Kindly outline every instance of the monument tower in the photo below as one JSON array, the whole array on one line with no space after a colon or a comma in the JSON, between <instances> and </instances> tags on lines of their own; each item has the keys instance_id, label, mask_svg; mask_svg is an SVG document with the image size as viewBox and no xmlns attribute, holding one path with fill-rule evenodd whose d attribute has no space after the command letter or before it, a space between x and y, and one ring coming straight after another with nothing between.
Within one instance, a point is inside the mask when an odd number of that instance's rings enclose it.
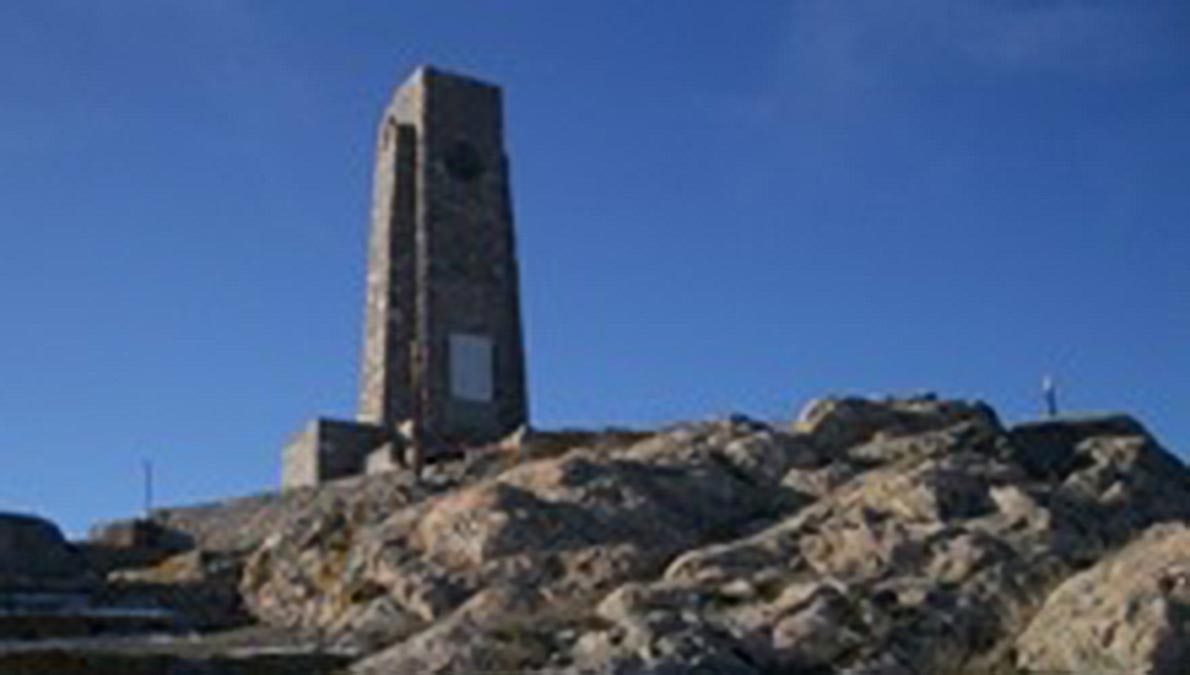
<instances>
[{"instance_id":1,"label":"monument tower","mask_svg":"<svg viewBox=\"0 0 1190 675\"><path fill-rule=\"evenodd\" d=\"M507 160L503 138L502 93L496 85L422 66L397 90L382 118L377 140L357 421L314 420L285 450L284 485L304 485L391 466L402 446L414 442L431 454L497 440L528 421L517 265Z\"/></svg>"},{"instance_id":2,"label":"monument tower","mask_svg":"<svg viewBox=\"0 0 1190 675\"><path fill-rule=\"evenodd\" d=\"M378 141L369 254L365 330L358 417L363 422L392 427L418 415L427 434L449 441L485 441L499 438L526 421L526 405L517 272L506 155L503 144L501 91L493 85L423 67L398 89L381 123Z\"/></svg>"}]
</instances>

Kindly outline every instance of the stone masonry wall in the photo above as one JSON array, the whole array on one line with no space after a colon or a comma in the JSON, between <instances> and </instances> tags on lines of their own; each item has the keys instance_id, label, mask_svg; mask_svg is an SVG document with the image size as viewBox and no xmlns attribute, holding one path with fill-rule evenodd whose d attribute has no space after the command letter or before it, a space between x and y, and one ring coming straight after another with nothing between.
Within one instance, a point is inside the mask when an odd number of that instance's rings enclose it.
<instances>
[{"instance_id":1,"label":"stone masonry wall","mask_svg":"<svg viewBox=\"0 0 1190 675\"><path fill-rule=\"evenodd\" d=\"M412 416L416 404L421 404L423 424L432 435L450 442L481 443L501 437L527 421L527 411L517 269L500 88L474 80L423 67L398 90L382 121L378 142L369 260L365 342L362 358L359 420L391 427ZM462 366L451 362L451 335L490 344L490 398L464 398L451 389L452 369Z\"/></svg>"},{"instance_id":2,"label":"stone masonry wall","mask_svg":"<svg viewBox=\"0 0 1190 675\"><path fill-rule=\"evenodd\" d=\"M362 473L368 454L383 442L385 435L380 427L369 424L326 419L316 419L308 425L306 429L295 437L285 449L283 455L282 485L287 488L309 486Z\"/></svg>"},{"instance_id":3,"label":"stone masonry wall","mask_svg":"<svg viewBox=\"0 0 1190 675\"><path fill-rule=\"evenodd\" d=\"M425 209L418 252L422 259L418 277L427 304L422 336L428 348L425 379L428 400L427 425L444 437L477 442L497 439L525 422L527 415L519 314L517 268L503 131L502 96L499 88L469 79L428 71L423 145L425 162L421 169ZM492 342L492 399L488 402L466 401L451 393L450 335L458 333L487 337Z\"/></svg>"},{"instance_id":4,"label":"stone masonry wall","mask_svg":"<svg viewBox=\"0 0 1190 675\"><path fill-rule=\"evenodd\" d=\"M421 115L421 85L414 79L398 90L383 117L378 134L367 270L364 340L360 373L359 420L389 427L410 416L412 391L410 346L414 338L416 322L415 313L416 288L414 283L418 138L413 121Z\"/></svg>"}]
</instances>

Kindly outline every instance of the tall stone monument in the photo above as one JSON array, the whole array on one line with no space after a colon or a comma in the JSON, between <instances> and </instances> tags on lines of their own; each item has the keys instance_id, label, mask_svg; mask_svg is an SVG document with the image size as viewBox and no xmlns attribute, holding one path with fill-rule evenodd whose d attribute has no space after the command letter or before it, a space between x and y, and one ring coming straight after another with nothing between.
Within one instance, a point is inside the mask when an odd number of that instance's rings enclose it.
<instances>
[{"instance_id":1,"label":"tall stone monument","mask_svg":"<svg viewBox=\"0 0 1190 675\"><path fill-rule=\"evenodd\" d=\"M499 439L527 421L525 370L508 165L503 139L502 94L497 86L423 66L398 88L381 121L377 142L358 413L356 422L316 419L285 448L283 485L296 487L391 466L404 446L413 444L429 456Z\"/></svg>"}]
</instances>

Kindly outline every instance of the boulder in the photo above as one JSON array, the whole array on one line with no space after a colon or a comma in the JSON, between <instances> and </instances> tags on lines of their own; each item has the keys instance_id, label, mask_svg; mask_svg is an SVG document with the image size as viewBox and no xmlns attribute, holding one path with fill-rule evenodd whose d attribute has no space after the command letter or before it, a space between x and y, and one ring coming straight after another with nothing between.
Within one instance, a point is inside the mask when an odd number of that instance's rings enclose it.
<instances>
[{"instance_id":1,"label":"boulder","mask_svg":"<svg viewBox=\"0 0 1190 675\"><path fill-rule=\"evenodd\" d=\"M1010 429L1009 436L1016 449L1013 459L1033 475L1043 478L1059 479L1079 467L1075 450L1082 441L1095 437L1148 436L1144 427L1133 418L1120 414L1105 414L1101 415L1066 416L1018 424Z\"/></svg>"},{"instance_id":2,"label":"boulder","mask_svg":"<svg viewBox=\"0 0 1190 675\"><path fill-rule=\"evenodd\" d=\"M980 402L954 401L940 400L930 394L913 398L874 400L856 397L826 398L812 401L803 408L794 425L795 430L808 434L822 447L831 450L842 450L879 437L885 438L910 435L946 428L965 422L972 422L993 429L999 429L999 423L993 409Z\"/></svg>"},{"instance_id":3,"label":"boulder","mask_svg":"<svg viewBox=\"0 0 1190 675\"><path fill-rule=\"evenodd\" d=\"M1157 525L1118 553L1065 581L1048 599L1017 642L1019 667L1033 671L1150 673L1157 675L1183 674L1190 665L1190 527L1185 523Z\"/></svg>"},{"instance_id":4,"label":"boulder","mask_svg":"<svg viewBox=\"0 0 1190 675\"><path fill-rule=\"evenodd\" d=\"M839 441L827 467L793 466L781 483L803 485L829 467L842 467L814 485L814 501L777 519L767 528L688 550L675 558L658 579L622 586L599 606L598 614L612 623L580 637L571 659L604 673L590 664L626 664L624 673L657 664L652 647L665 636L696 633L704 644L726 645L752 669L773 672L937 673L1002 671L1011 668L1013 640L1049 590L1092 560L1097 559L1152 523L1183 515L1190 499L1181 463L1143 436L1086 435L1074 450L1087 456L1063 483L1041 479L1013 460L1016 443L989 416L922 423L918 432L881 433L861 443Z\"/></svg>"},{"instance_id":5,"label":"boulder","mask_svg":"<svg viewBox=\"0 0 1190 675\"><path fill-rule=\"evenodd\" d=\"M50 521L35 516L9 513L0 515L0 590L35 589L84 582L88 571L84 558L66 541L58 527Z\"/></svg>"}]
</instances>

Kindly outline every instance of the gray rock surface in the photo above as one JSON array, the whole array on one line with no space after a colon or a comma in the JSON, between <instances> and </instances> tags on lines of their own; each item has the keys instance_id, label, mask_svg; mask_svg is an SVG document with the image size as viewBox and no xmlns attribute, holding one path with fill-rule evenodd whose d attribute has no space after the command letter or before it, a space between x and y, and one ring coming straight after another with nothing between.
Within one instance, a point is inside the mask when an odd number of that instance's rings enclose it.
<instances>
[{"instance_id":1,"label":"gray rock surface","mask_svg":"<svg viewBox=\"0 0 1190 675\"><path fill-rule=\"evenodd\" d=\"M486 671L568 673L1011 673L1020 667L1081 670L1112 663L1131 672L1164 672L1185 655L1185 534L1190 517L1190 473L1136 422L1124 416L1049 420L1005 429L985 404L920 397L908 399L829 399L813 403L790 430L742 418L675 426L650 435L584 436L531 449L512 442L458 462L435 466L423 482L398 472L291 496L248 519L235 545L240 602L258 620L360 655L352 669L361 673L449 673ZM196 540L219 541L217 510L197 518L178 510L174 523L189 518L211 534ZM1068 624L1075 633L1065 645L1060 636Z\"/></svg>"},{"instance_id":2,"label":"gray rock surface","mask_svg":"<svg viewBox=\"0 0 1190 675\"><path fill-rule=\"evenodd\" d=\"M1120 552L1064 582L1049 598L1017 642L1021 668L1044 671L1150 673L1157 675L1176 675L1190 671L1190 527L1183 523L1156 525Z\"/></svg>"},{"instance_id":3,"label":"gray rock surface","mask_svg":"<svg viewBox=\"0 0 1190 675\"><path fill-rule=\"evenodd\" d=\"M36 516L0 513L0 591L25 587L39 588L84 582L88 571L85 560L67 543L58 527L51 522Z\"/></svg>"}]
</instances>

